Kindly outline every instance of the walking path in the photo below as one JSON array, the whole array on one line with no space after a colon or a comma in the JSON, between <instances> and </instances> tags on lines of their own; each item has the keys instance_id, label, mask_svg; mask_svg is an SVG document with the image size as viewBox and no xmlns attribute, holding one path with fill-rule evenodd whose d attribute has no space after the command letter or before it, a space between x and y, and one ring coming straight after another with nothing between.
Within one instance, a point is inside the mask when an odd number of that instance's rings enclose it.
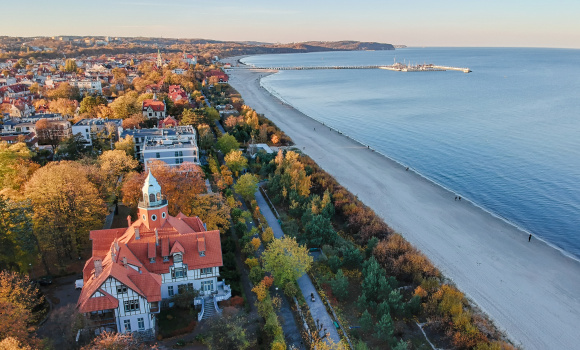
<instances>
[{"instance_id":1,"label":"walking path","mask_svg":"<svg viewBox=\"0 0 580 350\"><path fill-rule=\"evenodd\" d=\"M332 319L328 313L325 306L315 288L310 278L307 274L305 274L298 279L298 285L310 309L311 314L315 322L319 320L324 330L325 327L330 334L330 338L336 343L340 342L341 339L333 323ZM272 228L275 238L279 239L284 237L284 234L278 220L268 205L259 189L255 194L257 203L269 226ZM315 301L311 302L311 293L313 293L315 297Z\"/></svg>"},{"instance_id":2,"label":"walking path","mask_svg":"<svg viewBox=\"0 0 580 350\"><path fill-rule=\"evenodd\" d=\"M232 70L229 82L242 96L246 104L275 123L306 153L326 171L367 205L422 252L471 299L503 330L519 345L526 349L578 349L578 326L580 322L580 263L566 256L534 237L528 242L528 234L480 209L467 200L453 201L454 194L384 156L323 125L277 99L260 86L259 78L266 73L243 70Z\"/></svg>"}]
</instances>

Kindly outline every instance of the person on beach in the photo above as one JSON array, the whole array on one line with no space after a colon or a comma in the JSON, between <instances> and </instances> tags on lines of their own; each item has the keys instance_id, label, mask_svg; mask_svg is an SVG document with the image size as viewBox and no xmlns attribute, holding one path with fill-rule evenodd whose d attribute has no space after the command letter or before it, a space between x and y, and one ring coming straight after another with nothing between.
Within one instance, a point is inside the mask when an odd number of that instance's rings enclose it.
<instances>
[{"instance_id":1,"label":"person on beach","mask_svg":"<svg viewBox=\"0 0 580 350\"><path fill-rule=\"evenodd\" d=\"M459 195L458 200L461 201L461 196L460 197Z\"/></svg>"},{"instance_id":2,"label":"person on beach","mask_svg":"<svg viewBox=\"0 0 580 350\"><path fill-rule=\"evenodd\" d=\"M528 240L528 242L530 242L532 237L532 234L530 234Z\"/></svg>"},{"instance_id":3,"label":"person on beach","mask_svg":"<svg viewBox=\"0 0 580 350\"><path fill-rule=\"evenodd\" d=\"M457 196L455 196L455 201L457 201Z\"/></svg>"}]
</instances>

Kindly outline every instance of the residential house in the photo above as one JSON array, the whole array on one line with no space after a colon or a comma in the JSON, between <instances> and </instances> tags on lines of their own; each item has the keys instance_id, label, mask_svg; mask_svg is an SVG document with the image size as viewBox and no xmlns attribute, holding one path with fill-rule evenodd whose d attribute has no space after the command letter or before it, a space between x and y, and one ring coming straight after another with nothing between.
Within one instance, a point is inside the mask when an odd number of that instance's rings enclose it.
<instances>
[{"instance_id":1,"label":"residential house","mask_svg":"<svg viewBox=\"0 0 580 350\"><path fill-rule=\"evenodd\" d=\"M145 99L142 104L142 110L143 116L147 119L155 118L162 119L166 117L166 106L164 101L158 101L155 95L153 99Z\"/></svg>"},{"instance_id":2,"label":"residential house","mask_svg":"<svg viewBox=\"0 0 580 350\"><path fill-rule=\"evenodd\" d=\"M178 166L186 162L199 164L199 152L196 140L196 130L191 126L182 126L174 129L176 133L172 135L161 135L151 136L146 139L142 149L143 162L147 170L152 162L156 160L161 161L170 166Z\"/></svg>"},{"instance_id":3,"label":"residential house","mask_svg":"<svg viewBox=\"0 0 580 350\"><path fill-rule=\"evenodd\" d=\"M92 146L92 139L96 137L101 133L105 133L109 136L110 142L116 141L123 130L122 125L122 120L117 119L90 118L86 119L83 119L72 125L72 135L80 134L83 137L84 141L88 146Z\"/></svg>"},{"instance_id":4,"label":"residential house","mask_svg":"<svg viewBox=\"0 0 580 350\"><path fill-rule=\"evenodd\" d=\"M213 307L219 301L231 298L231 289L222 281L218 281L219 269L223 264L219 230L207 231L203 222L197 217L188 217L181 213L174 217L168 214L168 203L162 194L161 187L150 171L142 188L142 197L138 207L138 219L134 222L128 217L128 228L99 230L89 232L92 243L92 257L86 262L83 272L84 284L77 305L78 310L88 318L100 329L122 333L137 333L140 337L155 338L156 315L164 307L168 306L171 297L189 290L199 290L203 297L195 298L195 304L202 304L201 319L206 305Z\"/></svg>"}]
</instances>

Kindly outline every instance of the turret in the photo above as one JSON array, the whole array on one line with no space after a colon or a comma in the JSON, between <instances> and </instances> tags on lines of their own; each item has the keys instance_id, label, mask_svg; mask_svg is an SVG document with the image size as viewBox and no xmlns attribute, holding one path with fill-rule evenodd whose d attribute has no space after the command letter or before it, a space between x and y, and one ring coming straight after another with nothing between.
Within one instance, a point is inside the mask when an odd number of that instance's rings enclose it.
<instances>
[{"instance_id":1,"label":"turret","mask_svg":"<svg viewBox=\"0 0 580 350\"><path fill-rule=\"evenodd\" d=\"M167 218L167 200L164 199L161 191L161 187L150 171L149 172L142 188L142 200L140 201L138 206L139 210L139 216L148 229L153 230L162 226Z\"/></svg>"}]
</instances>

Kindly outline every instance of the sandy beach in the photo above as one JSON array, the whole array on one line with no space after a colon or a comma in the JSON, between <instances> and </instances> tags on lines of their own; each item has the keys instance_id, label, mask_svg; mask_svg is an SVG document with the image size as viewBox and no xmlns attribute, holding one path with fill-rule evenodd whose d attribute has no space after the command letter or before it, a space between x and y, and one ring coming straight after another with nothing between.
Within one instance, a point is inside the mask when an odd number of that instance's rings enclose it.
<instances>
[{"instance_id":1,"label":"sandy beach","mask_svg":"<svg viewBox=\"0 0 580 350\"><path fill-rule=\"evenodd\" d=\"M390 225L430 258L433 263L485 312L492 318L498 327L506 332L512 341L526 349L579 349L580 339L577 330L580 323L580 263L533 237L528 243L528 234L486 212L465 200L455 201L454 194L353 140L327 127L280 101L260 86L259 78L272 72L230 69L230 84L239 91L247 104L274 122L309 156L385 220Z\"/></svg>"}]
</instances>

